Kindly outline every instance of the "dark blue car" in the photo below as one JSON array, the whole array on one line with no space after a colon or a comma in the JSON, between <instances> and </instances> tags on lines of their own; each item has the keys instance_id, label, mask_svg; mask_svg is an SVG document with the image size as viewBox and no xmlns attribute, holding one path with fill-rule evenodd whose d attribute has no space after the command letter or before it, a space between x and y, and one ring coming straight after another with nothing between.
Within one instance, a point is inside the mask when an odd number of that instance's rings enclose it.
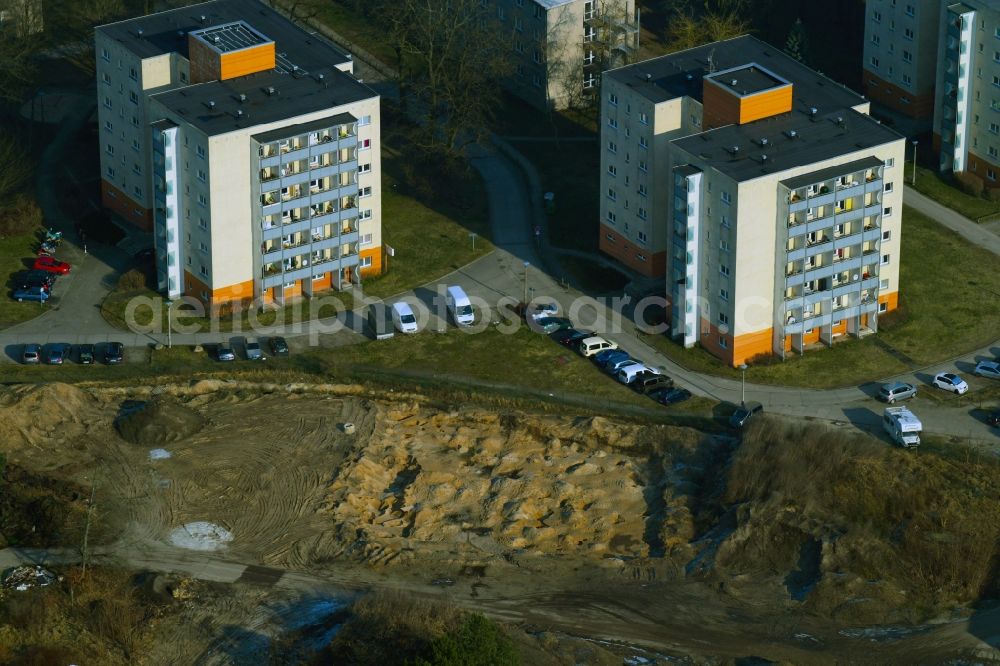
<instances>
[{"instance_id":1,"label":"dark blue car","mask_svg":"<svg viewBox=\"0 0 1000 666\"><path fill-rule=\"evenodd\" d=\"M616 350L606 350L599 353L593 358L599 367L605 368L618 362L629 359L630 355L626 352L617 348Z\"/></svg>"},{"instance_id":2,"label":"dark blue car","mask_svg":"<svg viewBox=\"0 0 1000 666\"><path fill-rule=\"evenodd\" d=\"M30 287L16 289L13 293L13 298L19 302L28 301L36 301L44 303L48 300L49 294L45 289L39 286L28 286Z\"/></svg>"}]
</instances>

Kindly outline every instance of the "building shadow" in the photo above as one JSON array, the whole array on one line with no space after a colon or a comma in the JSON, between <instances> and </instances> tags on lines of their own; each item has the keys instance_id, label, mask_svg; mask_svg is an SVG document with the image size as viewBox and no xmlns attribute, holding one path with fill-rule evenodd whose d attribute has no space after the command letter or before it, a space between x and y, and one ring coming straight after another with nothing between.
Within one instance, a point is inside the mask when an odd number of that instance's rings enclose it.
<instances>
[{"instance_id":1,"label":"building shadow","mask_svg":"<svg viewBox=\"0 0 1000 666\"><path fill-rule=\"evenodd\" d=\"M861 407L847 407L841 411L850 424L861 431L877 435L881 432L881 414L869 408Z\"/></svg>"},{"instance_id":2,"label":"building shadow","mask_svg":"<svg viewBox=\"0 0 1000 666\"><path fill-rule=\"evenodd\" d=\"M934 388L933 383L934 375L924 372L917 372L913 374L918 383L925 385L927 387Z\"/></svg>"},{"instance_id":3,"label":"building shadow","mask_svg":"<svg viewBox=\"0 0 1000 666\"><path fill-rule=\"evenodd\" d=\"M956 361L955 365L957 369L960 374L966 374L971 375L974 373L978 360L976 361Z\"/></svg>"},{"instance_id":4,"label":"building shadow","mask_svg":"<svg viewBox=\"0 0 1000 666\"><path fill-rule=\"evenodd\" d=\"M869 398L877 399L883 383L869 382L856 387Z\"/></svg>"}]
</instances>

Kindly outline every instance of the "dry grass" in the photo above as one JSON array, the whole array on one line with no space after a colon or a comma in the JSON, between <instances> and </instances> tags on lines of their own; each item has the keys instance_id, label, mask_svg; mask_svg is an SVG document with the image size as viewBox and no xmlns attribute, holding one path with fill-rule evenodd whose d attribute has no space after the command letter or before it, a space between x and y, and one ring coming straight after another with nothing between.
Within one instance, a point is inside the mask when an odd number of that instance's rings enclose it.
<instances>
[{"instance_id":1,"label":"dry grass","mask_svg":"<svg viewBox=\"0 0 1000 666\"><path fill-rule=\"evenodd\" d=\"M811 424L764 419L749 429L730 466L724 503L752 506L740 528L749 528L758 544L783 538L814 539L825 543L819 596L810 600L819 607L833 608L846 588L826 573L850 573L864 580L882 581L887 595L891 589L902 594L898 602L911 610L924 611L977 601L993 584L997 540L1000 530L994 518L1000 507L1000 465L992 454L984 458L968 447L959 448L932 442L916 452L893 448L880 440ZM766 546L758 552L766 559Z\"/></svg>"}]
</instances>

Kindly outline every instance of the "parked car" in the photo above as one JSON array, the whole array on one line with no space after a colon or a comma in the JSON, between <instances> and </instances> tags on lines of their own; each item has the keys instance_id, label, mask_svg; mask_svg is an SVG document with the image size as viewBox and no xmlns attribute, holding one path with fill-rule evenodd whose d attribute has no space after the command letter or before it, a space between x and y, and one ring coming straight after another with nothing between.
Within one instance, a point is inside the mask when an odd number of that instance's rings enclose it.
<instances>
[{"instance_id":1,"label":"parked car","mask_svg":"<svg viewBox=\"0 0 1000 666\"><path fill-rule=\"evenodd\" d=\"M911 384L900 382L894 382L881 385L877 398L892 405L897 401L915 397L917 394L917 388Z\"/></svg>"},{"instance_id":2,"label":"parked car","mask_svg":"<svg viewBox=\"0 0 1000 666\"><path fill-rule=\"evenodd\" d=\"M45 354L45 363L52 365L60 365L64 363L65 349L68 345L58 344L51 344L47 346Z\"/></svg>"},{"instance_id":3,"label":"parked car","mask_svg":"<svg viewBox=\"0 0 1000 666\"><path fill-rule=\"evenodd\" d=\"M534 323L538 330L547 334L550 334L559 330L564 329L572 328L572 324L570 320L562 317L543 317L536 320Z\"/></svg>"},{"instance_id":4,"label":"parked car","mask_svg":"<svg viewBox=\"0 0 1000 666\"><path fill-rule=\"evenodd\" d=\"M247 339L244 344L244 349L247 360L266 360L262 352L260 344L254 339Z\"/></svg>"},{"instance_id":5,"label":"parked car","mask_svg":"<svg viewBox=\"0 0 1000 666\"><path fill-rule=\"evenodd\" d=\"M655 390L648 394L653 399L660 404L667 405L675 404L689 399L692 395L689 390L678 388L661 388Z\"/></svg>"},{"instance_id":6,"label":"parked car","mask_svg":"<svg viewBox=\"0 0 1000 666\"><path fill-rule=\"evenodd\" d=\"M227 362L234 361L236 357L233 349L226 344L221 344L217 347L216 354L217 360L220 361Z\"/></svg>"},{"instance_id":7,"label":"parked car","mask_svg":"<svg viewBox=\"0 0 1000 666\"><path fill-rule=\"evenodd\" d=\"M54 273L42 270L29 269L20 272L15 275L16 279L23 282L43 284L51 287L57 280L59 276Z\"/></svg>"},{"instance_id":8,"label":"parked car","mask_svg":"<svg viewBox=\"0 0 1000 666\"><path fill-rule=\"evenodd\" d=\"M51 257L41 256L35 259L32 267L36 270L42 270L58 274L65 274L70 272L71 267L68 263L59 261Z\"/></svg>"},{"instance_id":9,"label":"parked car","mask_svg":"<svg viewBox=\"0 0 1000 666\"><path fill-rule=\"evenodd\" d=\"M554 301L548 301L529 304L525 314L526 320L536 321L541 318L548 317L554 317L558 315L559 311L559 305Z\"/></svg>"},{"instance_id":10,"label":"parked car","mask_svg":"<svg viewBox=\"0 0 1000 666\"><path fill-rule=\"evenodd\" d=\"M987 416L987 421L989 425L996 427L1000 427L1000 409L993 412Z\"/></svg>"},{"instance_id":11,"label":"parked car","mask_svg":"<svg viewBox=\"0 0 1000 666\"><path fill-rule=\"evenodd\" d=\"M41 289L51 296L51 286L50 284L36 278L31 279L15 279L13 287L14 286L15 291L29 290L36 289Z\"/></svg>"},{"instance_id":12,"label":"parked car","mask_svg":"<svg viewBox=\"0 0 1000 666\"><path fill-rule=\"evenodd\" d=\"M572 331L572 334L558 339L559 343L565 347L576 348L581 341L585 339L593 336L593 332L584 330L583 331L572 329L563 329L567 331ZM563 331L559 331L556 333L560 333Z\"/></svg>"},{"instance_id":13,"label":"parked car","mask_svg":"<svg viewBox=\"0 0 1000 666\"><path fill-rule=\"evenodd\" d=\"M599 367L604 368L611 364L631 358L629 354L623 350L619 349L614 350L607 350L599 353L592 358Z\"/></svg>"},{"instance_id":14,"label":"parked car","mask_svg":"<svg viewBox=\"0 0 1000 666\"><path fill-rule=\"evenodd\" d=\"M35 287L20 288L13 291L12 297L19 302L28 301L37 301L44 304L50 297L49 292L43 287L37 286Z\"/></svg>"},{"instance_id":15,"label":"parked car","mask_svg":"<svg viewBox=\"0 0 1000 666\"><path fill-rule=\"evenodd\" d=\"M957 395L962 395L968 391L968 384L958 376L952 373L943 372L936 375L933 380L933 384L937 387L954 393Z\"/></svg>"},{"instance_id":16,"label":"parked car","mask_svg":"<svg viewBox=\"0 0 1000 666\"><path fill-rule=\"evenodd\" d=\"M980 361L975 368L974 373L976 376L985 377L996 379L1000 379L1000 362L992 361Z\"/></svg>"},{"instance_id":17,"label":"parked car","mask_svg":"<svg viewBox=\"0 0 1000 666\"><path fill-rule=\"evenodd\" d=\"M269 338L269 346L273 354L278 355L289 355L289 349L286 341L283 337L277 336Z\"/></svg>"},{"instance_id":18,"label":"parked car","mask_svg":"<svg viewBox=\"0 0 1000 666\"><path fill-rule=\"evenodd\" d=\"M606 364L604 368L605 372L611 375L615 375L621 368L628 365L637 364L641 365L641 363L628 355L625 358Z\"/></svg>"},{"instance_id":19,"label":"parked car","mask_svg":"<svg viewBox=\"0 0 1000 666\"><path fill-rule=\"evenodd\" d=\"M742 428L748 423L750 419L763 412L763 406L758 402L747 402L738 408L731 416L729 422L730 426L734 428Z\"/></svg>"},{"instance_id":20,"label":"parked car","mask_svg":"<svg viewBox=\"0 0 1000 666\"><path fill-rule=\"evenodd\" d=\"M108 342L105 351L104 362L109 365L122 363L124 358L124 348L122 343L118 342Z\"/></svg>"},{"instance_id":21,"label":"parked car","mask_svg":"<svg viewBox=\"0 0 1000 666\"><path fill-rule=\"evenodd\" d=\"M579 333L578 329L572 328L564 328L555 331L549 334L550 339L561 344L567 339Z\"/></svg>"},{"instance_id":22,"label":"parked car","mask_svg":"<svg viewBox=\"0 0 1000 666\"><path fill-rule=\"evenodd\" d=\"M94 364L94 348L92 344L82 344L77 346L77 360L79 364Z\"/></svg>"},{"instance_id":23,"label":"parked car","mask_svg":"<svg viewBox=\"0 0 1000 666\"><path fill-rule=\"evenodd\" d=\"M604 351L615 350L619 347L616 343L605 339L599 336L591 336L580 340L577 344L577 349L582 356L587 357L594 356Z\"/></svg>"},{"instance_id":24,"label":"parked car","mask_svg":"<svg viewBox=\"0 0 1000 666\"><path fill-rule=\"evenodd\" d=\"M40 363L40 352L41 348L39 344L30 343L24 345L22 356L22 363L27 364L36 364Z\"/></svg>"},{"instance_id":25,"label":"parked car","mask_svg":"<svg viewBox=\"0 0 1000 666\"><path fill-rule=\"evenodd\" d=\"M616 379L623 384L629 385L645 374L654 373L653 369L640 362L633 362L635 363L625 365L619 368L615 374Z\"/></svg>"},{"instance_id":26,"label":"parked car","mask_svg":"<svg viewBox=\"0 0 1000 666\"><path fill-rule=\"evenodd\" d=\"M664 375L659 375L652 373L643 373L638 376L629 384L631 388L642 394L648 394L654 391L664 389L668 389L673 387L673 380Z\"/></svg>"},{"instance_id":27,"label":"parked car","mask_svg":"<svg viewBox=\"0 0 1000 666\"><path fill-rule=\"evenodd\" d=\"M418 332L418 323L412 308L409 304L403 301L399 301L392 305L392 319L395 326L400 332L406 334Z\"/></svg>"}]
</instances>

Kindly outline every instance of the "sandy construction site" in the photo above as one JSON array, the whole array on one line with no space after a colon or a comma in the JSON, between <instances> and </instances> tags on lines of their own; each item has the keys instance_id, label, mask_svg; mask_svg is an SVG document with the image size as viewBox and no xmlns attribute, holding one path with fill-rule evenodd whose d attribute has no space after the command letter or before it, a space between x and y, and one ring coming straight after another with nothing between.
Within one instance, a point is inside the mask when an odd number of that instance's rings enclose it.
<instances>
[{"instance_id":1,"label":"sandy construction site","mask_svg":"<svg viewBox=\"0 0 1000 666\"><path fill-rule=\"evenodd\" d=\"M94 490L96 500L90 540L105 552L166 554L190 562L233 562L251 566L265 584L271 572L299 572L303 588L313 579L352 590L379 586L444 597L519 626L555 629L567 634L645 646L653 654L732 658L765 654L795 662L829 648L841 658L864 658L870 649L869 633L843 634L845 625L901 622L891 605L907 593L890 579L876 589L853 572L849 539L834 558L822 533L829 525L767 505L715 511L736 441L729 435L709 435L689 428L616 422L601 417L534 414L435 403L417 394L371 393L355 385L288 386L203 380L189 385L80 387L59 384L5 388L0 393L0 417L6 429L0 449L12 465ZM186 656L194 657L219 638L209 629L219 623L259 622L261 605L278 603L255 592L235 591L202 611L201 639L187 638ZM879 646L879 659L901 658L910 651L973 654L983 645L956 626L904 633ZM287 588L281 603L296 604ZM848 610L863 595L862 611ZM79 530L68 530L66 540L78 539Z\"/></svg>"}]
</instances>

